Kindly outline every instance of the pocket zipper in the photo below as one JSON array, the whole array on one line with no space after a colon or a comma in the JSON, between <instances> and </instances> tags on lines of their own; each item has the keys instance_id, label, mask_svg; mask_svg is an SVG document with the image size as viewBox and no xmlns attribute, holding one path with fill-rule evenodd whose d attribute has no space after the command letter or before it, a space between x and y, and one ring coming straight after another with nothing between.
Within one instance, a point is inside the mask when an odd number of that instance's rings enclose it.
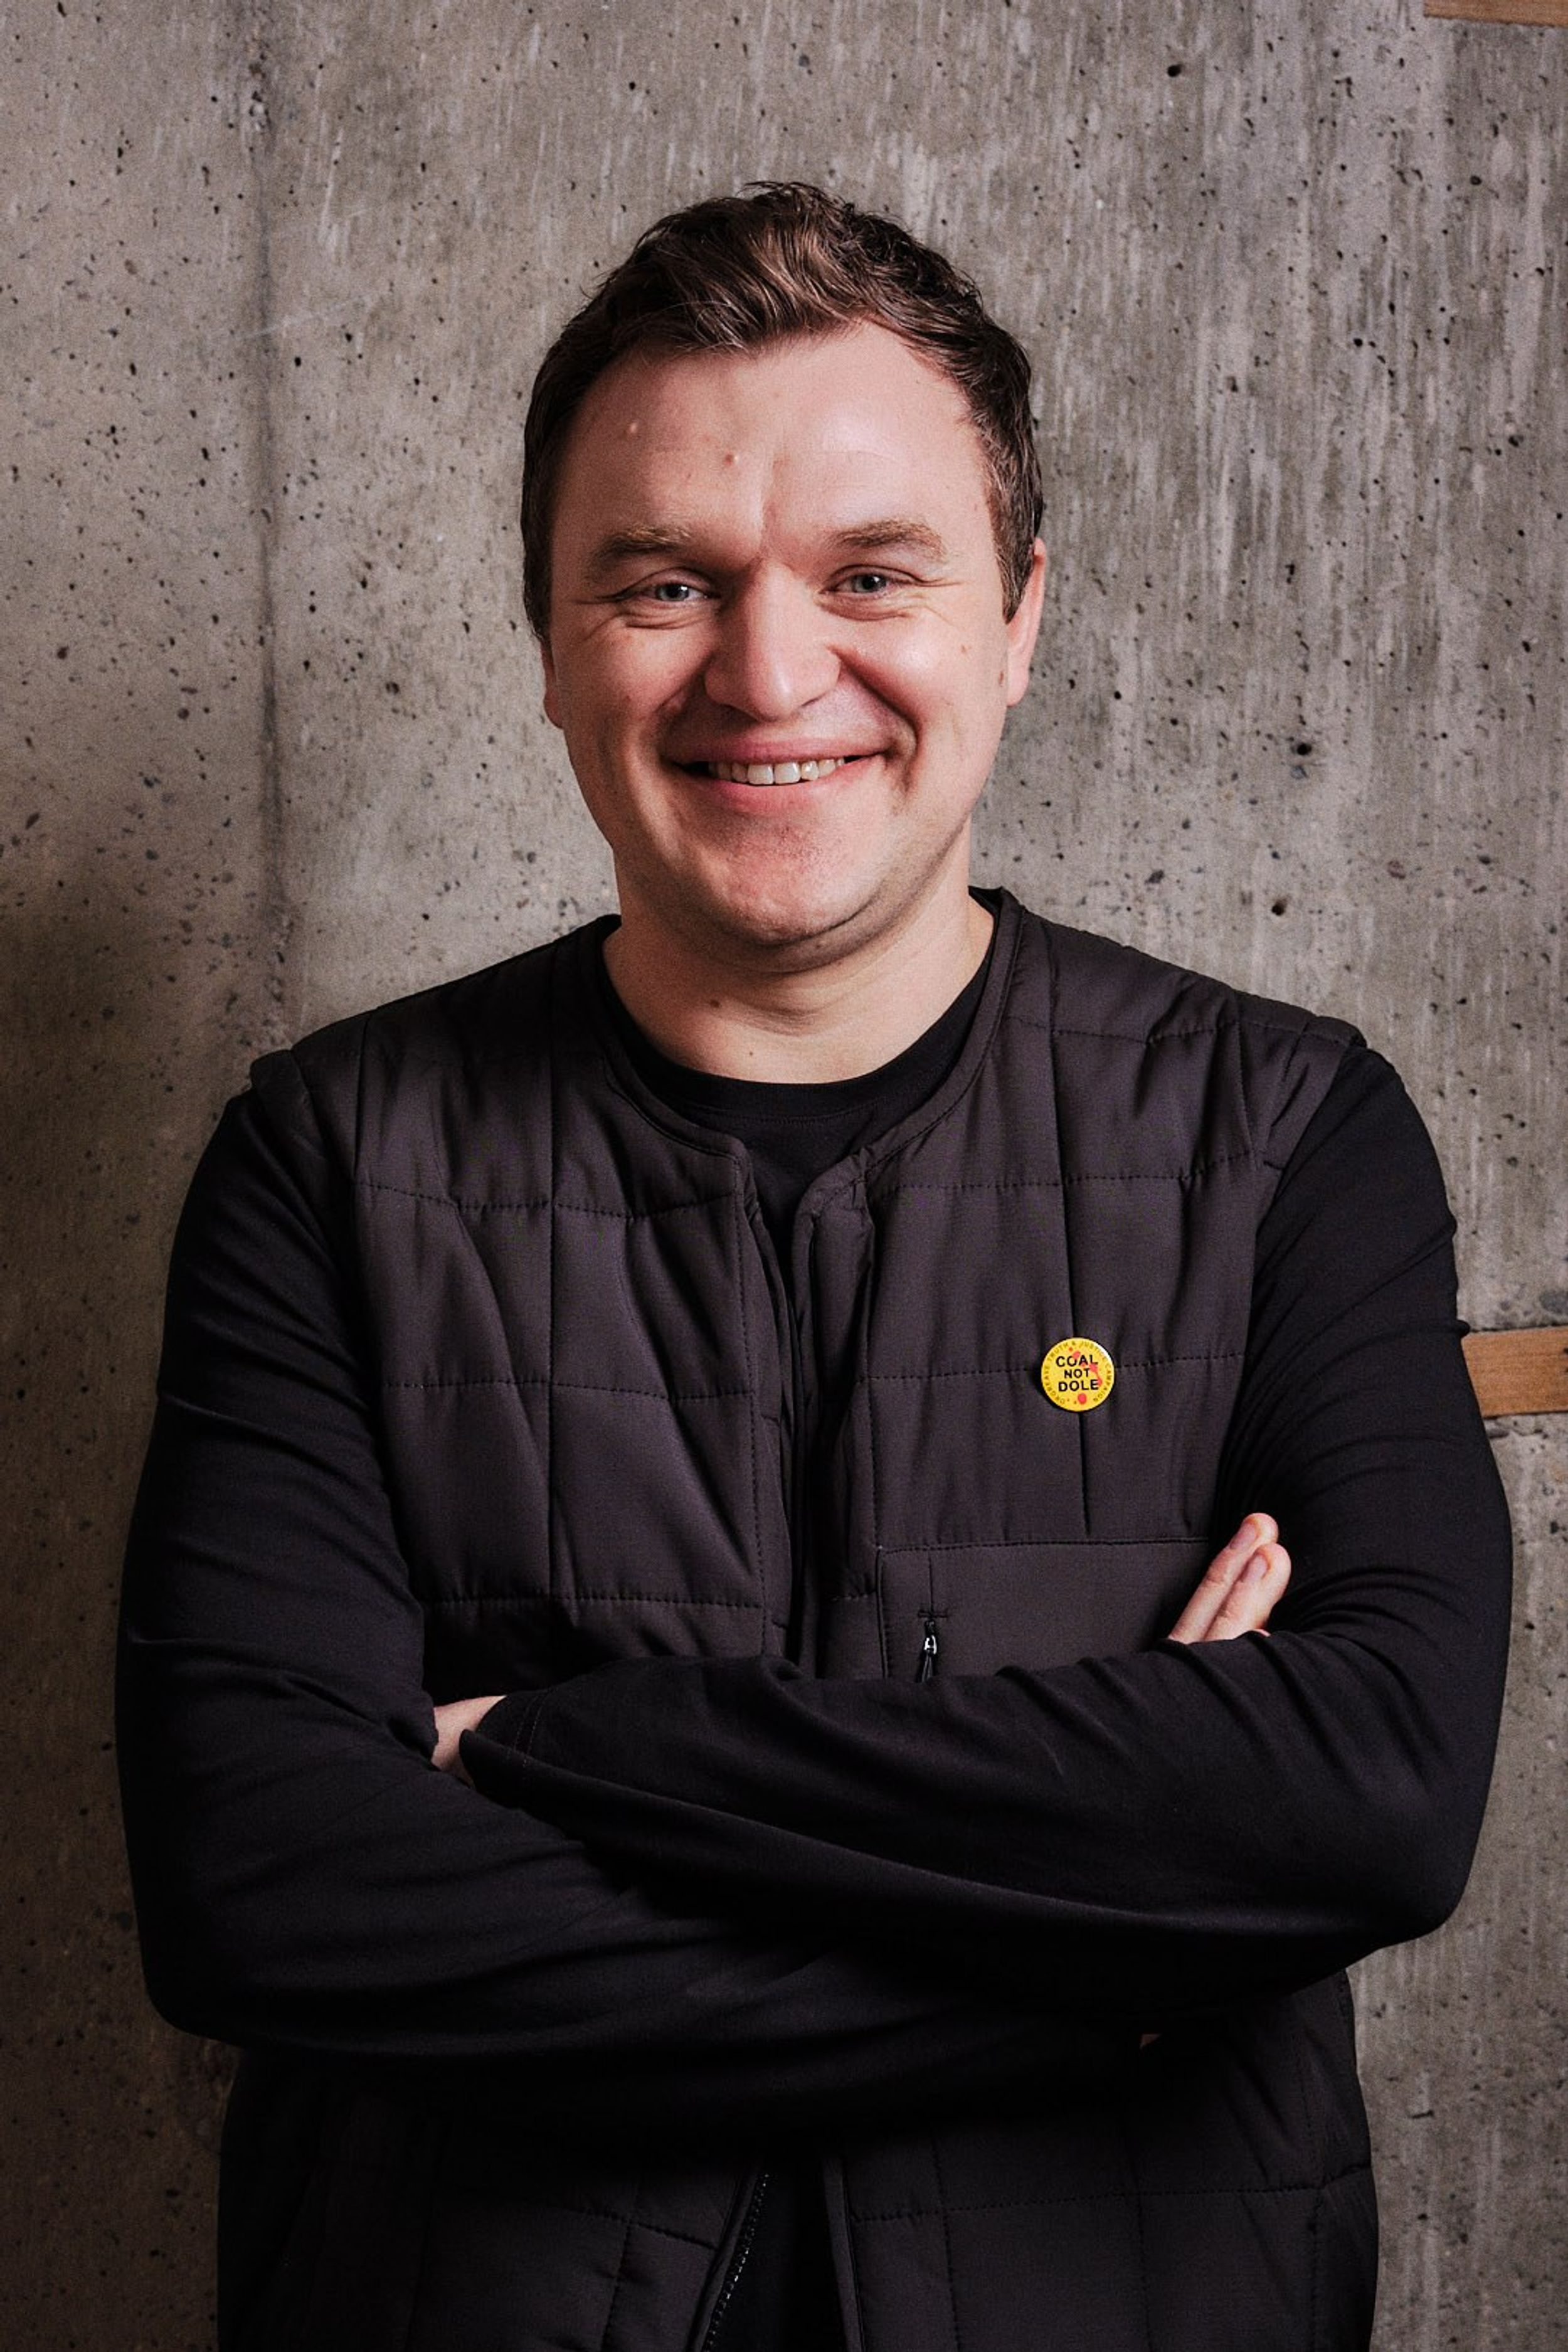
<instances>
[{"instance_id":1,"label":"pocket zipper","mask_svg":"<svg viewBox=\"0 0 1568 2352\"><path fill-rule=\"evenodd\" d=\"M924 1635L916 1676L917 1683L924 1684L933 1678L937 1670L939 1653L939 1639L935 1616L928 1613L924 1620Z\"/></svg>"}]
</instances>

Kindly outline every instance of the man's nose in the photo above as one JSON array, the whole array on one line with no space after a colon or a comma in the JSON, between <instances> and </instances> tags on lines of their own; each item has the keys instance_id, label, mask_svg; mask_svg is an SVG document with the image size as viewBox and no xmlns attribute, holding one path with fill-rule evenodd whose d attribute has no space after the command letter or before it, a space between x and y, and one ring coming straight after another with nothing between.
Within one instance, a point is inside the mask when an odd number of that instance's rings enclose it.
<instances>
[{"instance_id":1,"label":"man's nose","mask_svg":"<svg viewBox=\"0 0 1568 2352\"><path fill-rule=\"evenodd\" d=\"M710 699L757 719L781 719L791 716L826 692L838 678L838 657L831 643L829 623L807 588L787 579L754 580L727 600L719 615L717 640L704 670L704 684Z\"/></svg>"}]
</instances>

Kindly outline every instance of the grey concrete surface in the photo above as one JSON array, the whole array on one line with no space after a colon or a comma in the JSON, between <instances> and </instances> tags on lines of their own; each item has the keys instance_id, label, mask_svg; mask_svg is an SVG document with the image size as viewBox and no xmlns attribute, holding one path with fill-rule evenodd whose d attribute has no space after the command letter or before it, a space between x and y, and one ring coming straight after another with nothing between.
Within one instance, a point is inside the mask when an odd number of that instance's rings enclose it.
<instances>
[{"instance_id":1,"label":"grey concrete surface","mask_svg":"<svg viewBox=\"0 0 1568 2352\"><path fill-rule=\"evenodd\" d=\"M107 1691L118 1549L149 1405L161 1266L182 1185L215 1109L258 1048L340 1011L535 941L607 903L607 870L540 710L510 529L522 406L543 341L594 276L656 212L751 176L811 176L895 211L972 268L1038 358L1054 582L1033 698L1013 725L981 827L981 870L1048 910L1356 1020L1399 1063L1436 1132L1456 1199L1467 1309L1479 1324L1568 1319L1563 919L1568 452L1568 33L1423 21L1410 0L1176 0L1156 11L1121 0L759 0L756 5L492 0L188 0L175 10L17 0L5 14L6 404L2 907L5 1493L8 1502L6 2149L0 2175L0 2335L19 2348L203 2347L210 2342L209 2208L223 2055L164 2032L142 2005L113 1802ZM1447 1930L1362 1970L1363 2047L1382 2168L1386 2251L1379 2352L1543 2352L1560 2341L1565 2254L1563 1772L1568 1424L1498 1426L1521 1546L1516 1663L1496 1796L1473 1891Z\"/></svg>"}]
</instances>

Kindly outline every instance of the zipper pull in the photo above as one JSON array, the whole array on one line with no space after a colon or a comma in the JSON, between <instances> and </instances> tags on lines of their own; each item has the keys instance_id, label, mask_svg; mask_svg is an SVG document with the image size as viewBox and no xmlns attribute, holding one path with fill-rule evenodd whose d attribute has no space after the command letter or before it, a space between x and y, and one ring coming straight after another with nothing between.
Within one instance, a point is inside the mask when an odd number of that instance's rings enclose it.
<instances>
[{"instance_id":1,"label":"zipper pull","mask_svg":"<svg viewBox=\"0 0 1568 2352\"><path fill-rule=\"evenodd\" d=\"M916 1677L917 1683L923 1684L930 1681L936 1673L939 1653L939 1641L935 1615L928 1614L924 1620L924 1636Z\"/></svg>"}]
</instances>

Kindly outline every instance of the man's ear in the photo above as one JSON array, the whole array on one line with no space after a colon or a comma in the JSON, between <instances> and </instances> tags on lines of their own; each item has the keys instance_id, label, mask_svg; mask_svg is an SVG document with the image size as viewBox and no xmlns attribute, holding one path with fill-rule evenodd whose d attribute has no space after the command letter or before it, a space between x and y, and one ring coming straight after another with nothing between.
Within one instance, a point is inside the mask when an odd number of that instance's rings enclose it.
<instances>
[{"instance_id":1,"label":"man's ear","mask_svg":"<svg viewBox=\"0 0 1568 2352\"><path fill-rule=\"evenodd\" d=\"M1005 669L1007 708L1015 707L1023 698L1029 684L1031 660L1041 620L1047 566L1047 550L1038 537L1033 543L1029 572L1016 608L1006 623L1007 648Z\"/></svg>"},{"instance_id":2,"label":"man's ear","mask_svg":"<svg viewBox=\"0 0 1568 2352\"><path fill-rule=\"evenodd\" d=\"M562 727L557 675L548 637L542 637L538 641L543 675L543 712L548 720L558 729Z\"/></svg>"}]
</instances>

